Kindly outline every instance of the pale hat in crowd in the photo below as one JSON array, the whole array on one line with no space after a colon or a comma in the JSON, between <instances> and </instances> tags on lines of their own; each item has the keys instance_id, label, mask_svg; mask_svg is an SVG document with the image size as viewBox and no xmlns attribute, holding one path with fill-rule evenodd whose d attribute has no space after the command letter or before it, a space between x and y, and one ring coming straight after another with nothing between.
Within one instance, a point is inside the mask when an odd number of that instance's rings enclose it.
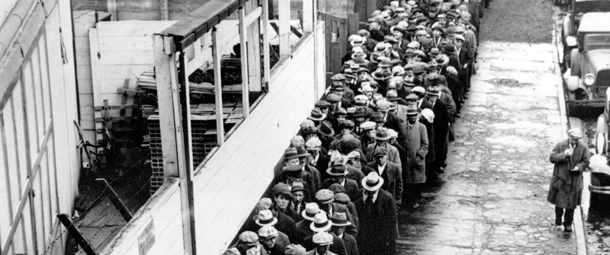
<instances>
[{"instance_id":1,"label":"pale hat in crowd","mask_svg":"<svg viewBox=\"0 0 610 255\"><path fill-rule=\"evenodd\" d=\"M314 202L310 203L308 203L305 205L305 209L301 212L301 216L305 219L310 221L314 221L314 218L320 211L318 204Z\"/></svg>"},{"instance_id":2,"label":"pale hat in crowd","mask_svg":"<svg viewBox=\"0 0 610 255\"><path fill-rule=\"evenodd\" d=\"M322 145L321 141L319 138L315 137L312 137L305 142L305 146L307 150L320 150Z\"/></svg>"},{"instance_id":3,"label":"pale hat in crowd","mask_svg":"<svg viewBox=\"0 0 610 255\"><path fill-rule=\"evenodd\" d=\"M326 212L322 211L320 211L320 212L316 214L314 218L312 223L310 225L310 229L315 232L325 232L330 229L332 225L330 221L328 220ZM332 236L330 242L332 243Z\"/></svg>"},{"instance_id":4,"label":"pale hat in crowd","mask_svg":"<svg viewBox=\"0 0 610 255\"><path fill-rule=\"evenodd\" d=\"M376 191L380 189L384 182L383 178L381 178L377 172L373 171L366 176L361 180L361 183L364 189L370 191Z\"/></svg>"},{"instance_id":5,"label":"pale hat in crowd","mask_svg":"<svg viewBox=\"0 0 610 255\"><path fill-rule=\"evenodd\" d=\"M570 128L572 129L568 130L568 136L573 139L581 139L582 137L582 131L578 128Z\"/></svg>"},{"instance_id":6,"label":"pale hat in crowd","mask_svg":"<svg viewBox=\"0 0 610 255\"><path fill-rule=\"evenodd\" d=\"M260 226L274 225L276 224L278 220L277 218L273 216L273 213L269 210L262 210L260 211L259 212L257 218L255 221L256 224Z\"/></svg>"},{"instance_id":7,"label":"pale hat in crowd","mask_svg":"<svg viewBox=\"0 0 610 255\"><path fill-rule=\"evenodd\" d=\"M264 226L259 229L258 232L258 236L263 238L276 237L279 235L279 234L276 228L268 225L269 226Z\"/></svg>"},{"instance_id":8,"label":"pale hat in crowd","mask_svg":"<svg viewBox=\"0 0 610 255\"><path fill-rule=\"evenodd\" d=\"M331 245L333 242L333 237L331 234L324 231L319 231L319 232L313 235L312 239L313 243L319 246L324 246Z\"/></svg>"},{"instance_id":9,"label":"pale hat in crowd","mask_svg":"<svg viewBox=\"0 0 610 255\"><path fill-rule=\"evenodd\" d=\"M255 246L258 244L259 244L259 239L257 234L251 231L243 231L239 236L239 240L243 243L250 247Z\"/></svg>"},{"instance_id":10,"label":"pale hat in crowd","mask_svg":"<svg viewBox=\"0 0 610 255\"><path fill-rule=\"evenodd\" d=\"M434 114L432 110L428 108L426 108L421 111L421 115L427 122L432 123L433 123L435 115Z\"/></svg>"}]
</instances>

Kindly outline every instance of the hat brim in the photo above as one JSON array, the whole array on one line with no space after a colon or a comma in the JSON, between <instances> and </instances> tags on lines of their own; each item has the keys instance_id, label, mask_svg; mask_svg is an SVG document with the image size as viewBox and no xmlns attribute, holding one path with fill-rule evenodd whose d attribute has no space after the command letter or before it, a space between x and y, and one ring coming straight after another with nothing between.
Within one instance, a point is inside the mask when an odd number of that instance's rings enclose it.
<instances>
[{"instance_id":1,"label":"hat brim","mask_svg":"<svg viewBox=\"0 0 610 255\"><path fill-rule=\"evenodd\" d=\"M327 116L328 115L324 114L323 115L317 118L312 116L308 116L307 120L308 119L314 121L320 121L324 120Z\"/></svg>"},{"instance_id":2,"label":"hat brim","mask_svg":"<svg viewBox=\"0 0 610 255\"><path fill-rule=\"evenodd\" d=\"M391 138L390 136L384 137L378 137L376 134L374 138L377 140L384 141L390 140Z\"/></svg>"},{"instance_id":3,"label":"hat brim","mask_svg":"<svg viewBox=\"0 0 610 255\"><path fill-rule=\"evenodd\" d=\"M302 210L301 212L301 216L305 219L313 222L314 218L315 217L311 217L307 216L306 211L307 210Z\"/></svg>"},{"instance_id":4,"label":"hat brim","mask_svg":"<svg viewBox=\"0 0 610 255\"><path fill-rule=\"evenodd\" d=\"M331 222L329 220L327 225L326 223L326 226L319 228L314 225L316 223L312 222L310 225L310 229L315 232L324 232L329 230L332 226Z\"/></svg>"},{"instance_id":5,"label":"hat brim","mask_svg":"<svg viewBox=\"0 0 610 255\"><path fill-rule=\"evenodd\" d=\"M368 186L366 182L366 178L363 178L361 182L364 189L368 191L375 191L379 190L384 183L384 179L380 177L379 178L379 182L374 186Z\"/></svg>"},{"instance_id":6,"label":"hat brim","mask_svg":"<svg viewBox=\"0 0 610 255\"><path fill-rule=\"evenodd\" d=\"M333 173L332 171L332 167L326 170L326 173L331 176L346 176L348 173L347 169L342 173L341 174L337 173Z\"/></svg>"},{"instance_id":7,"label":"hat brim","mask_svg":"<svg viewBox=\"0 0 610 255\"><path fill-rule=\"evenodd\" d=\"M256 219L255 222L256 224L260 226L264 226L275 225L278 221L278 220L275 216L274 219L270 222L265 224L261 224L260 221L260 219Z\"/></svg>"},{"instance_id":8,"label":"hat brim","mask_svg":"<svg viewBox=\"0 0 610 255\"><path fill-rule=\"evenodd\" d=\"M344 223L336 223L332 222L332 218L331 221L332 226L336 226L340 227L349 226L351 225L351 222L348 221Z\"/></svg>"},{"instance_id":9,"label":"hat brim","mask_svg":"<svg viewBox=\"0 0 610 255\"><path fill-rule=\"evenodd\" d=\"M335 131L331 128L329 133L323 132L318 126L318 133L319 133L326 136L333 136L335 135Z\"/></svg>"}]
</instances>

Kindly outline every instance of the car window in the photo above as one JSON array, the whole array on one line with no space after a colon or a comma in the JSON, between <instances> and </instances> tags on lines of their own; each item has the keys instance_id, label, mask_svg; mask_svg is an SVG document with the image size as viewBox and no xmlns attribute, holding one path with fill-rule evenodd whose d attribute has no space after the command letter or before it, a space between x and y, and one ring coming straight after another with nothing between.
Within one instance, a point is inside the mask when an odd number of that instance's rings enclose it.
<instances>
[{"instance_id":1,"label":"car window","mask_svg":"<svg viewBox=\"0 0 610 255\"><path fill-rule=\"evenodd\" d=\"M584 47L586 51L594 50L599 49L610 49L610 34L586 34L584 38Z\"/></svg>"}]
</instances>

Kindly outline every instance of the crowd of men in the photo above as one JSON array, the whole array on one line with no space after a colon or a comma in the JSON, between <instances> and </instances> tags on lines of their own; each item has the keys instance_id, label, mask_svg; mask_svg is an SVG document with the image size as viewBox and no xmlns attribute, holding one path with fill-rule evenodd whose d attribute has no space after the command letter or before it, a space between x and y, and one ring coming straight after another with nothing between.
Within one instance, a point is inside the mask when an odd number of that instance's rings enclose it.
<instances>
[{"instance_id":1,"label":"crowd of men","mask_svg":"<svg viewBox=\"0 0 610 255\"><path fill-rule=\"evenodd\" d=\"M383 8L372 13L367 27L348 37L349 51L343 59L342 71L332 76L327 95L316 104L285 152L283 166L268 197L261 198L255 209L252 221L247 223L237 242L225 254L250 254L387 255L396 253L395 241L398 236L397 212L402 209L420 207L422 186L441 173L446 165L448 143L453 140L452 124L459 115L470 86L470 79L475 70L480 20L489 1L473 0L433 0L382 2Z\"/></svg>"}]
</instances>

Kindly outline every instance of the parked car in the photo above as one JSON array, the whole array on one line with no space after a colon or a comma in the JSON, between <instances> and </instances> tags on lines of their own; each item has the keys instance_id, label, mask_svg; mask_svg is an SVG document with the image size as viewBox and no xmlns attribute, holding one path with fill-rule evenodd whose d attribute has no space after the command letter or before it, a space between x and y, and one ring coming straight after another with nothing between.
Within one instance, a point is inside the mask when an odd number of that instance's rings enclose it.
<instances>
[{"instance_id":1,"label":"parked car","mask_svg":"<svg viewBox=\"0 0 610 255\"><path fill-rule=\"evenodd\" d=\"M562 21L561 35L563 47L564 57L562 60L562 67L564 71L569 68L570 64L571 50L576 48L576 41L565 41L570 36L575 36L578 30L578 26L584 14L591 12L610 12L610 0L555 0L557 5L557 1L569 2L568 11Z\"/></svg>"},{"instance_id":2,"label":"parked car","mask_svg":"<svg viewBox=\"0 0 610 255\"><path fill-rule=\"evenodd\" d=\"M603 211L610 212L610 162L608 161L610 156L610 147L608 141L610 141L610 96L607 95L603 114L598 117L596 128L597 132L594 143L595 143L595 154L590 159L589 169L591 173L589 189L590 193L590 207L596 209ZM607 89L606 94L610 94L610 89Z\"/></svg>"},{"instance_id":3,"label":"parked car","mask_svg":"<svg viewBox=\"0 0 610 255\"><path fill-rule=\"evenodd\" d=\"M578 116L578 113L586 109L602 109L606 103L606 91L610 84L610 13L593 12L583 14L575 36L567 36L565 40L570 45L575 44L574 48L570 50L571 60L570 67L564 76L566 78L565 83L568 91L566 100L569 116Z\"/></svg>"}]
</instances>

